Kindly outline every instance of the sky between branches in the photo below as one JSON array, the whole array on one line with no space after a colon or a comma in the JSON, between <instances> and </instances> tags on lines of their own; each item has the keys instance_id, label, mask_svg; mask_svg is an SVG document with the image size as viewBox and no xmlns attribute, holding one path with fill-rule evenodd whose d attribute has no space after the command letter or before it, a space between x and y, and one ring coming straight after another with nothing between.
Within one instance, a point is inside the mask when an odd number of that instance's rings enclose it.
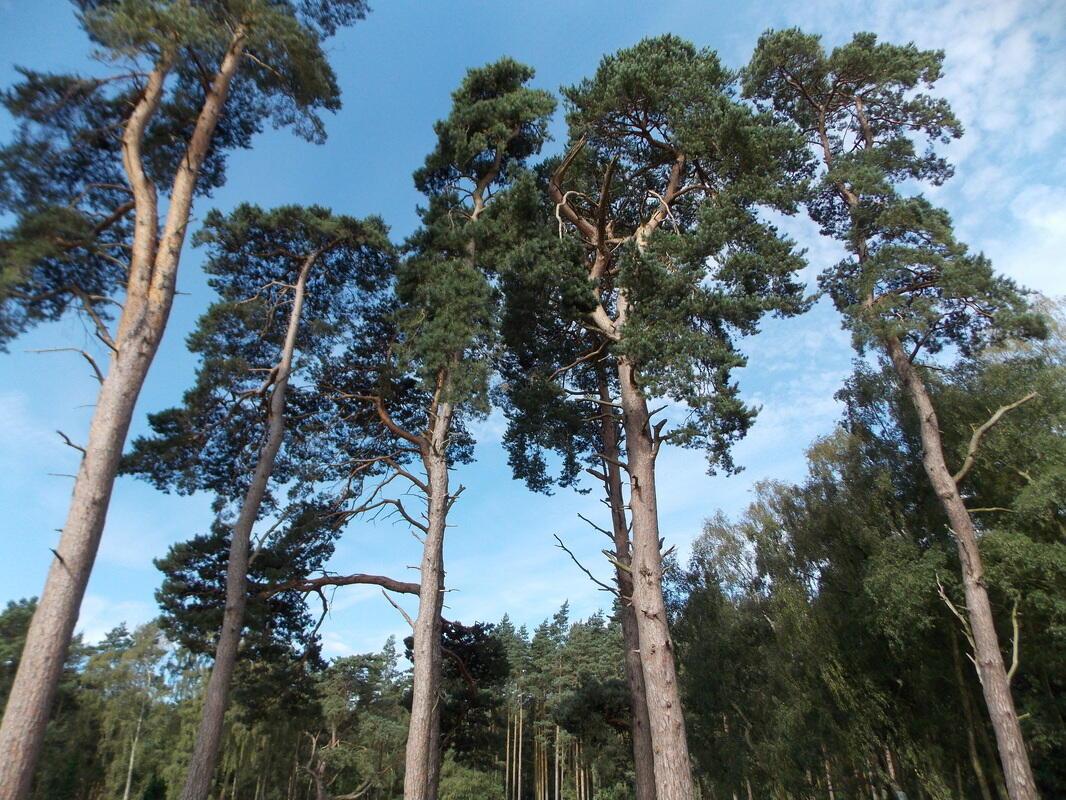
<instances>
[{"instance_id":1,"label":"sky between branches","mask_svg":"<svg viewBox=\"0 0 1066 800\"><path fill-rule=\"evenodd\" d=\"M343 110L326 121L330 140L319 148L283 132L267 131L251 150L232 155L226 186L194 209L197 221L213 206L227 211L239 202L321 204L354 216L382 214L398 240L415 227L418 196L410 177L433 145L432 123L447 114L451 92L469 68L509 55L536 68L535 86L555 91L593 73L600 57L647 36L671 32L717 50L731 68L745 64L761 31L797 25L823 35L828 48L868 29L887 40L946 50L945 77L938 86L965 125L966 135L946 151L958 170L955 178L930 197L952 213L961 239L990 256L998 270L1049 296L1066 295L1066 95L1066 6L1056 0L974 0L787 3L672 0L651 4L629 0L551 0L533 5L482 0L378 0L367 20L330 41L330 56L342 88ZM597 494L532 495L512 479L499 441L504 422L495 414L478 427L477 463L460 469L455 481L468 487L453 513L447 548L449 619L493 621L506 611L519 623L535 625L569 598L574 616L588 615L611 600L578 572L551 537L557 532L588 566L606 579L610 570L598 552L606 542L576 516L608 521ZM739 476L709 478L701 453L665 449L659 463L662 531L684 559L705 518L720 508L733 515L746 506L756 480L801 478L806 446L832 429L841 411L832 397L851 368L851 346L828 302L801 318L768 322L761 334L743 345L750 365L738 373L744 397L763 406L752 432L735 450ZM71 353L35 354L31 350L65 346L94 347L89 330L73 318L18 339L0 362L0 602L39 593L68 502L78 454L62 444L55 429L84 440L96 386L81 358ZM77 628L92 640L123 620L132 625L156 615L153 593L161 577L151 562L175 542L208 529L211 498L167 496L132 478L121 478L116 486L103 545ZM41 70L98 71L67 1L0 0L0 85L11 84L18 64ZM200 268L203 252L186 248L172 320L138 406L133 433L145 431L145 413L172 406L191 381L195 364L183 341L211 299ZM341 589L322 629L328 656L376 649L389 634L406 635L406 624L374 588ZM420 546L400 523L353 524L340 542L331 567L340 572L379 572L413 580ZM785 228L808 248L808 279L841 256L804 217L786 221ZM559 113L547 153L559 152L566 132ZM0 138L10 137L10 120L0 110Z\"/></svg>"}]
</instances>

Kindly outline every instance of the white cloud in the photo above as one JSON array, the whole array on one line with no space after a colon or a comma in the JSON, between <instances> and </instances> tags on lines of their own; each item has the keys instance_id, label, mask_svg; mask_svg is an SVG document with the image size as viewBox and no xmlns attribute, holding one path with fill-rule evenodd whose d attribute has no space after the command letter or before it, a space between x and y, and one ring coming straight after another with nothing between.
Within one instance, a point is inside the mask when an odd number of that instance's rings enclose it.
<instances>
[{"instance_id":1,"label":"white cloud","mask_svg":"<svg viewBox=\"0 0 1066 800\"><path fill-rule=\"evenodd\" d=\"M157 609L152 603L141 601L116 601L98 594L87 594L83 600L76 629L84 638L87 643L98 643L109 631L123 623L130 629L149 621L157 615Z\"/></svg>"}]
</instances>

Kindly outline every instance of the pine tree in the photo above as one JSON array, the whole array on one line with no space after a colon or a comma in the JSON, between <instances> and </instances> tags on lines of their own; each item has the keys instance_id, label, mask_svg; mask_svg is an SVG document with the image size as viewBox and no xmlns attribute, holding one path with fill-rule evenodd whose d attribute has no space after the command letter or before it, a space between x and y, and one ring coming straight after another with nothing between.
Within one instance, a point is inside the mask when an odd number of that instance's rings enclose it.
<instances>
[{"instance_id":1,"label":"pine tree","mask_svg":"<svg viewBox=\"0 0 1066 800\"><path fill-rule=\"evenodd\" d=\"M610 410L602 431L586 431L581 443L595 448L604 476L612 464L628 474L632 536L632 594L654 754L655 785L659 800L693 797L693 787L662 584L662 558L655 493L655 460L664 441L707 448L713 464L730 470L729 446L749 427L753 414L738 398L730 371L744 363L734 338L753 331L766 311L790 313L802 308L801 288L792 278L803 262L790 242L758 217L760 204L791 212L806 160L794 157L795 135L735 101L731 78L714 54L667 35L604 58L594 77L566 90L570 146L565 157L552 166L547 182L555 219L551 232L568 240L563 250L578 250L579 273L573 257L559 259L548 245L526 251L529 273L542 275L544 308L566 314L572 361L553 362L516 336L510 346L526 349L534 371L522 382L520 402L540 421L547 405L571 397L584 404L584 415ZM647 400L662 396L687 405L688 412L673 431L664 434L665 420L653 423ZM619 422L624 461L602 451L603 433ZM608 381L583 368L598 362L613 374ZM564 462L573 475L581 461L580 450ZM538 447L536 435L516 428L516 436ZM526 325L532 338L549 326Z\"/></svg>"},{"instance_id":2,"label":"pine tree","mask_svg":"<svg viewBox=\"0 0 1066 800\"><path fill-rule=\"evenodd\" d=\"M922 463L958 545L975 658L1012 800L1031 800L1037 794L992 615L974 521L960 490L973 461L973 450L953 472L949 467L921 356L952 349L965 355L1004 337L1041 335L1042 321L1028 309L1023 294L1011 282L995 274L988 260L956 240L948 214L920 196L906 196L898 190L907 180L938 185L951 176L951 166L935 152L933 144L962 136L961 126L945 100L923 93L940 78L944 53L878 43L874 34L862 33L827 55L818 38L793 29L763 35L745 75L745 92L792 125L811 142L823 166L820 182L808 206L823 233L843 241L850 256L822 275L822 282L843 314L859 348L873 346L886 355L921 421ZM927 140L928 148L919 153L915 140ZM975 451L981 437L974 433Z\"/></svg>"},{"instance_id":3,"label":"pine tree","mask_svg":"<svg viewBox=\"0 0 1066 800\"><path fill-rule=\"evenodd\" d=\"M441 760L439 702L444 581L443 548L447 516L459 493L449 488L449 469L472 457L472 442L465 421L487 411L490 362L497 324L497 298L492 282L500 245L511 235L507 221L493 215L494 197L511 183L527 158L540 150L554 102L548 93L526 87L534 71L510 59L470 71L454 94L451 115L436 124L437 146L415 176L416 186L428 196L428 206L421 210L422 227L408 240L406 256L398 271L395 297L364 330L347 355L322 376L323 386L349 408L344 416L363 424L369 438L382 442L381 451L353 464L353 475L386 475L383 482L349 508L350 515L390 506L423 535L418 616L413 622L413 700L406 758L404 797L408 800L433 800L436 796ZM396 476L409 481L424 498L427 507L421 519L407 512L401 500L381 494ZM424 479L406 468L413 460L420 463Z\"/></svg>"},{"instance_id":4,"label":"pine tree","mask_svg":"<svg viewBox=\"0 0 1066 800\"><path fill-rule=\"evenodd\" d=\"M318 360L327 359L387 277L392 252L382 223L337 216L322 208L285 207L268 211L244 204L227 216L212 211L197 238L211 247L206 269L220 298L207 312L190 338L191 348L202 355L195 387L186 393L184 406L152 416L156 437L137 439L125 470L144 472L164 488L176 483L183 491L214 490L221 501L236 504L236 516L229 538L224 614L216 644L214 664L205 696L202 720L183 795L184 800L204 800L211 788L222 732L224 713L244 623L253 526L274 506L269 487L295 479L295 501L312 490L323 468L319 461L329 449L314 434L331 428L329 421L314 415L315 398L307 396L308 368ZM299 436L288 430L290 392L300 415ZM287 441L288 446L279 464L279 454ZM316 533L313 523L304 532Z\"/></svg>"},{"instance_id":5,"label":"pine tree","mask_svg":"<svg viewBox=\"0 0 1066 800\"><path fill-rule=\"evenodd\" d=\"M110 354L107 375L92 362L101 386L67 516L0 730L0 796L23 799L29 789L53 697L101 536L116 472L137 397L163 334L173 300L178 266L194 196L222 183L226 149L245 146L266 120L289 125L313 141L324 137L318 110L339 108L338 88L321 46L324 39L366 14L363 0L294 5L255 0L190 3L183 0L77 0L81 26L107 59L134 66L107 79L25 72L25 80L4 94L3 102L19 122L14 141L0 152L4 167L0 203L16 220L0 239L4 267L0 284L0 335L7 339L40 320L54 319L79 305ZM106 325L106 311L121 291L121 310L113 333Z\"/></svg>"}]
</instances>

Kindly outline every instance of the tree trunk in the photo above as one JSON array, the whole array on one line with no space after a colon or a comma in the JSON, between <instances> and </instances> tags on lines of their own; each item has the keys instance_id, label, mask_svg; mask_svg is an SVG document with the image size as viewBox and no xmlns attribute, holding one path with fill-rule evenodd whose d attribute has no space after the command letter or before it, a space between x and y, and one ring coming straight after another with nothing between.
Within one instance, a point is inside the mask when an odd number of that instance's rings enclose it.
<instances>
[{"instance_id":1,"label":"tree trunk","mask_svg":"<svg viewBox=\"0 0 1066 800\"><path fill-rule=\"evenodd\" d=\"M450 501L446 442L450 427L452 409L448 403L438 403L433 414L429 439L423 449L423 461L427 475L427 524L420 570L419 608L413 632L412 708L405 757L404 800L436 800L439 768L434 768L434 762L439 763L439 730L439 699L442 654L441 647L444 580L443 544Z\"/></svg>"},{"instance_id":2,"label":"tree trunk","mask_svg":"<svg viewBox=\"0 0 1066 800\"><path fill-rule=\"evenodd\" d=\"M977 748L975 730L978 723L975 717L969 691L964 677L958 643L958 639L953 622L950 631L955 680L959 690L960 698L965 720L969 758L983 800L993 800L981 760Z\"/></svg>"},{"instance_id":3,"label":"tree trunk","mask_svg":"<svg viewBox=\"0 0 1066 800\"><path fill-rule=\"evenodd\" d=\"M206 800L212 785L220 747L229 689L237 659L247 598L247 576L250 560L250 542L252 529L259 516L262 502L285 434L285 401L309 273L317 258L317 253L305 259L296 283L281 356L278 362L268 409L267 434L258 456L256 467L232 531L226 577L226 595L223 621L207 686L193 753L188 766L181 800Z\"/></svg>"},{"instance_id":4,"label":"tree trunk","mask_svg":"<svg viewBox=\"0 0 1066 800\"><path fill-rule=\"evenodd\" d=\"M603 451L610 460L604 460L606 490L611 510L613 536L616 564L616 575L624 649L624 663L631 710L630 728L634 762L636 800L655 800L654 760L644 679L642 668L636 615L633 604L633 577L630 571L631 557L630 535L625 511L621 475L618 419L609 405L604 405L601 424ZM611 399L606 377L599 366L599 397L607 404Z\"/></svg>"},{"instance_id":5,"label":"tree trunk","mask_svg":"<svg viewBox=\"0 0 1066 800\"><path fill-rule=\"evenodd\" d=\"M624 355L617 361L631 486L630 504L633 527L633 553L632 557L633 601L640 646L640 659L645 685L653 756L657 800L694 800L694 789L686 734L676 676L673 645L670 635L662 586L662 564L656 502L655 475L656 448L646 401L637 383L633 365Z\"/></svg>"},{"instance_id":6,"label":"tree trunk","mask_svg":"<svg viewBox=\"0 0 1066 800\"><path fill-rule=\"evenodd\" d=\"M925 471L944 509L956 541L961 563L967 613L974 646L974 655L978 674L996 738L1005 781L1011 800L1036 800L1038 795L1001 652L986 587L975 527L951 472L946 465L937 417L925 385L898 338L891 336L884 341L893 365L919 417Z\"/></svg>"},{"instance_id":7,"label":"tree trunk","mask_svg":"<svg viewBox=\"0 0 1066 800\"><path fill-rule=\"evenodd\" d=\"M124 789L123 800L129 800L132 786L132 781L135 763L136 751L139 741L144 716L145 704L142 704L134 734L131 744L130 756Z\"/></svg>"},{"instance_id":8,"label":"tree trunk","mask_svg":"<svg viewBox=\"0 0 1066 800\"><path fill-rule=\"evenodd\" d=\"M140 149L145 128L158 107L170 64L165 58L149 75L145 88L127 123L123 138L123 158L135 201L135 227L126 300L118 325L110 367L99 392L84 454L76 477L67 518L31 624L0 728L0 800L23 800L29 793L55 694L102 535L115 478L137 399L162 337L174 298L176 275L197 179L243 51L245 32L237 30L209 90L172 185L166 223L157 247L158 214L155 188L144 175Z\"/></svg>"}]
</instances>

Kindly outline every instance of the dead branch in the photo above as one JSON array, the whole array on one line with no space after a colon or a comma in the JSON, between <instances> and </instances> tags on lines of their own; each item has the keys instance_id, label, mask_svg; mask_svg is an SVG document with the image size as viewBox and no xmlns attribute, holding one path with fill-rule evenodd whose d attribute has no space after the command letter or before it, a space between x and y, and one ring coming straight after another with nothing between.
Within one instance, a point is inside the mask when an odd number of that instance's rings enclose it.
<instances>
[{"instance_id":1,"label":"dead branch","mask_svg":"<svg viewBox=\"0 0 1066 800\"><path fill-rule=\"evenodd\" d=\"M617 589L601 581L594 576L589 569L584 566L577 558L573 552L566 546L557 534L553 534L559 548L568 554L571 559L586 576L603 591L607 591L617 595L618 593Z\"/></svg>"},{"instance_id":2,"label":"dead branch","mask_svg":"<svg viewBox=\"0 0 1066 800\"><path fill-rule=\"evenodd\" d=\"M942 584L939 579L939 576L936 576L938 591L940 597L950 611L958 620L964 634L972 649L975 648L975 644L969 622L947 595ZM973 662L976 669L976 662L971 654L967 653L967 657Z\"/></svg>"},{"instance_id":3,"label":"dead branch","mask_svg":"<svg viewBox=\"0 0 1066 800\"><path fill-rule=\"evenodd\" d=\"M307 593L321 590L326 587L337 587L351 585L376 585L398 593L413 594L418 595L421 586L417 583L397 580L386 576L370 574L356 573L344 576L336 575L327 575L317 578L296 580L260 588L258 595L264 598L269 598L286 591L295 591Z\"/></svg>"},{"instance_id":4,"label":"dead branch","mask_svg":"<svg viewBox=\"0 0 1066 800\"><path fill-rule=\"evenodd\" d=\"M1020 661L1020 627L1018 617L1018 599L1016 596L1013 603L1011 617L1013 634L1012 639L1012 659L1011 664L1006 676L1009 685L1018 669Z\"/></svg>"},{"instance_id":5,"label":"dead branch","mask_svg":"<svg viewBox=\"0 0 1066 800\"><path fill-rule=\"evenodd\" d=\"M87 352L78 348L68 347L60 347L58 348L51 348L28 350L28 352L39 354L41 353L62 352L72 352L80 354L89 364L93 370L95 378L102 384L104 380L104 375L93 357Z\"/></svg>"},{"instance_id":6,"label":"dead branch","mask_svg":"<svg viewBox=\"0 0 1066 800\"><path fill-rule=\"evenodd\" d=\"M74 443L65 433L60 430L56 430L57 434L61 437L66 445L81 452L84 457L86 454L86 449L83 447Z\"/></svg>"},{"instance_id":7,"label":"dead branch","mask_svg":"<svg viewBox=\"0 0 1066 800\"><path fill-rule=\"evenodd\" d=\"M593 522L583 515L579 513L577 516L588 524L596 530L600 532L609 538L613 540L613 533L599 526Z\"/></svg>"},{"instance_id":8,"label":"dead branch","mask_svg":"<svg viewBox=\"0 0 1066 800\"><path fill-rule=\"evenodd\" d=\"M386 599L403 617L411 627L413 630L415 626L414 622L408 613L393 600L383 588L382 593Z\"/></svg>"},{"instance_id":9,"label":"dead branch","mask_svg":"<svg viewBox=\"0 0 1066 800\"><path fill-rule=\"evenodd\" d=\"M999 407L987 421L975 429L971 438L963 464L953 477L956 484L960 483L973 466L976 454L983 437L1006 413L1017 408L1038 396L1038 392L1031 392L1014 403Z\"/></svg>"}]
</instances>

